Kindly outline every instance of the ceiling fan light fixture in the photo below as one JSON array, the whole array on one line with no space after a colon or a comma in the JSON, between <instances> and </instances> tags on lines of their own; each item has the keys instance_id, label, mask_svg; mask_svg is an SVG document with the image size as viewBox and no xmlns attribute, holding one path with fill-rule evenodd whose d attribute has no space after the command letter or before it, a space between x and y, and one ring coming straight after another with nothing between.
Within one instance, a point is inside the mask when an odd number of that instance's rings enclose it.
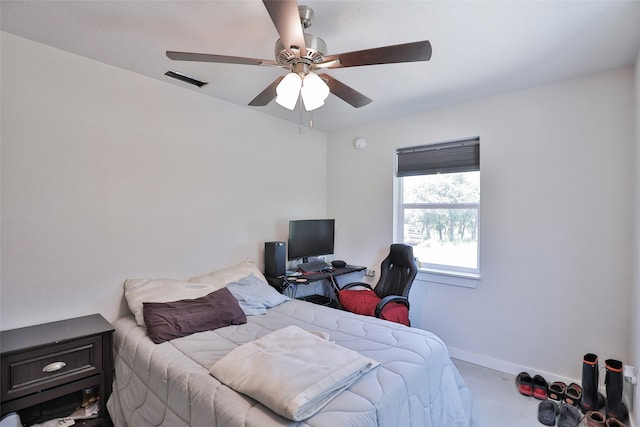
<instances>
[{"instance_id":1,"label":"ceiling fan light fixture","mask_svg":"<svg viewBox=\"0 0 640 427\"><path fill-rule=\"evenodd\" d=\"M277 96L275 101L280 105L290 110L294 109L297 103L298 97L303 83L301 78L296 72L291 72L284 77L276 87L276 92Z\"/></svg>"},{"instance_id":2,"label":"ceiling fan light fixture","mask_svg":"<svg viewBox=\"0 0 640 427\"><path fill-rule=\"evenodd\" d=\"M330 89L326 83L315 73L309 72L302 81L301 96L306 110L309 111L315 110L323 105L330 92Z\"/></svg>"}]
</instances>

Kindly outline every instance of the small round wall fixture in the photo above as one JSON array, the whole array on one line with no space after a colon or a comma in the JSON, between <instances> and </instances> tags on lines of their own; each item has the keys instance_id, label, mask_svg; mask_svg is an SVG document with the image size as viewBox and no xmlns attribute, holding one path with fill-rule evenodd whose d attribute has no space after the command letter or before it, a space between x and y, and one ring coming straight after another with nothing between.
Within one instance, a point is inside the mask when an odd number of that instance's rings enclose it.
<instances>
[{"instance_id":1,"label":"small round wall fixture","mask_svg":"<svg viewBox=\"0 0 640 427\"><path fill-rule=\"evenodd\" d=\"M359 137L354 140L354 145L357 149L361 150L365 148L367 143L366 139L362 138L363 137Z\"/></svg>"}]
</instances>

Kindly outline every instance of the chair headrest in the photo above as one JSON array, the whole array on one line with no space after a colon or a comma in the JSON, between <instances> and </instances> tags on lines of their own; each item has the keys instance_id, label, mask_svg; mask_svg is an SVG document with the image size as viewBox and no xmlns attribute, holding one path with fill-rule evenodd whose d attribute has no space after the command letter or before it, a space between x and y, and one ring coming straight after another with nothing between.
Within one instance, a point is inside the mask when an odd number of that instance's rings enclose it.
<instances>
[{"instance_id":1,"label":"chair headrest","mask_svg":"<svg viewBox=\"0 0 640 427\"><path fill-rule=\"evenodd\" d=\"M413 251L413 247L408 245L402 244L392 244L390 248L390 260L392 264L401 267L405 267L410 265L414 262Z\"/></svg>"}]
</instances>

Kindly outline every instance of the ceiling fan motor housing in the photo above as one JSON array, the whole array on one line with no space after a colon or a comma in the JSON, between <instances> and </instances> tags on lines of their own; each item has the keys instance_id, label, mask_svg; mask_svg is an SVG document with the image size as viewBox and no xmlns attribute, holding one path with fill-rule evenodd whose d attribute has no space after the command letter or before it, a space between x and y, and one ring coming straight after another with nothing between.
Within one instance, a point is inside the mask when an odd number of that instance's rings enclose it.
<instances>
[{"instance_id":1,"label":"ceiling fan motor housing","mask_svg":"<svg viewBox=\"0 0 640 427\"><path fill-rule=\"evenodd\" d=\"M300 46L285 46L279 38L276 42L275 49L275 60L278 65L290 65L292 70L300 61L308 65L317 64L322 62L326 54L327 48L326 43L320 38L304 32L304 39L306 50L306 55L301 55ZM307 6L301 5L298 8L300 23L303 30L311 26L314 15L313 9Z\"/></svg>"},{"instance_id":2,"label":"ceiling fan motor housing","mask_svg":"<svg viewBox=\"0 0 640 427\"><path fill-rule=\"evenodd\" d=\"M294 64L297 62L306 62L312 64L318 64L322 62L327 49L326 43L320 38L308 33L304 33L304 37L306 46L306 55L302 56L298 46L293 46L289 49L283 45L281 39L277 39L275 47L275 60L278 65L285 65Z\"/></svg>"}]
</instances>

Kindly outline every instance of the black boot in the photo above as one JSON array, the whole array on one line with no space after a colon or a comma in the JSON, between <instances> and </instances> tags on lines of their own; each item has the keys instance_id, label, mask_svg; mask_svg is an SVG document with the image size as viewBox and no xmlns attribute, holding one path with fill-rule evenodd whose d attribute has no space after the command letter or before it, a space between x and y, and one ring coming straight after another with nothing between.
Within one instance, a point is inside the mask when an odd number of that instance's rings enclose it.
<instances>
[{"instance_id":1,"label":"black boot","mask_svg":"<svg viewBox=\"0 0 640 427\"><path fill-rule=\"evenodd\" d=\"M606 370L605 382L607 395L606 402L605 412L607 419L612 417L624 422L628 418L628 412L626 406L622 400L623 386L623 375L622 371L623 367L623 363L620 361L612 359L605 360Z\"/></svg>"},{"instance_id":2,"label":"black boot","mask_svg":"<svg viewBox=\"0 0 640 427\"><path fill-rule=\"evenodd\" d=\"M596 411L600 409L604 406L605 402L604 396L598 391L599 370L598 359L597 355L590 353L585 354L583 359L582 380L582 385L583 391L580 406L583 413L590 411Z\"/></svg>"}]
</instances>

